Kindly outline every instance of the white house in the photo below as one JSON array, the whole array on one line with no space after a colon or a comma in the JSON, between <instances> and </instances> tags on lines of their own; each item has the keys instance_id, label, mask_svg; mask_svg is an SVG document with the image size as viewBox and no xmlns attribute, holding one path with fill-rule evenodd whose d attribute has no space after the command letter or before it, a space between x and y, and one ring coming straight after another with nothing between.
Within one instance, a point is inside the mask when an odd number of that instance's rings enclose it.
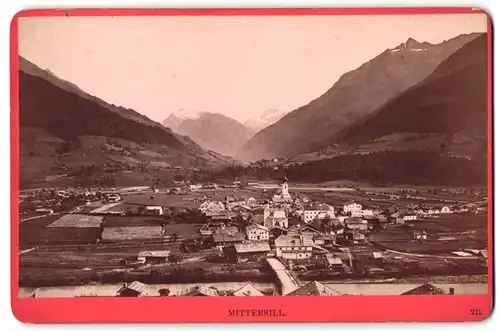
<instances>
[{"instance_id":1,"label":"white house","mask_svg":"<svg viewBox=\"0 0 500 331\"><path fill-rule=\"evenodd\" d=\"M353 216L362 216L362 205L358 204L354 202L349 202L351 203L345 203L343 206L343 212L346 214Z\"/></svg>"},{"instance_id":2,"label":"white house","mask_svg":"<svg viewBox=\"0 0 500 331\"><path fill-rule=\"evenodd\" d=\"M375 215L374 211L371 209L362 209L362 216L365 217L371 217Z\"/></svg>"},{"instance_id":3,"label":"white house","mask_svg":"<svg viewBox=\"0 0 500 331\"><path fill-rule=\"evenodd\" d=\"M163 207L161 206L146 206L143 213L149 215L163 215Z\"/></svg>"},{"instance_id":4,"label":"white house","mask_svg":"<svg viewBox=\"0 0 500 331\"><path fill-rule=\"evenodd\" d=\"M452 213L452 211L450 207L448 206L443 206L440 211L442 213Z\"/></svg>"},{"instance_id":5,"label":"white house","mask_svg":"<svg viewBox=\"0 0 500 331\"><path fill-rule=\"evenodd\" d=\"M249 197L246 202L247 204L251 205L255 205L257 201L256 200L254 197Z\"/></svg>"},{"instance_id":6,"label":"white house","mask_svg":"<svg viewBox=\"0 0 500 331\"><path fill-rule=\"evenodd\" d=\"M253 223L246 227L246 235L248 239L248 240L257 241L268 241L269 239L269 229L266 227L259 224L257 224Z\"/></svg>"},{"instance_id":7,"label":"white house","mask_svg":"<svg viewBox=\"0 0 500 331\"><path fill-rule=\"evenodd\" d=\"M310 223L315 220L320 219L330 218L331 219L335 218L334 208L330 206L326 205L316 205L314 206L310 206L304 207L300 216L302 221L308 223Z\"/></svg>"},{"instance_id":8,"label":"white house","mask_svg":"<svg viewBox=\"0 0 500 331\"><path fill-rule=\"evenodd\" d=\"M400 214L400 219L401 217L403 221L413 221L417 220L417 214L413 213L405 213L401 215Z\"/></svg>"}]
</instances>

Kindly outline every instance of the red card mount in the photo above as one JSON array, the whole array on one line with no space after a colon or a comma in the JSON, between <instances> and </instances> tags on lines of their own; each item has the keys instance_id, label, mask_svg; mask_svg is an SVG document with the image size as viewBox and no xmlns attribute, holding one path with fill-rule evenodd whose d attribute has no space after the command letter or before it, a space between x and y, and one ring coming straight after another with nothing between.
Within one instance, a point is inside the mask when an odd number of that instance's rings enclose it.
<instances>
[{"instance_id":1,"label":"red card mount","mask_svg":"<svg viewBox=\"0 0 500 331\"><path fill-rule=\"evenodd\" d=\"M20 296L20 262L21 256L20 251L25 249L20 242L20 127L20 107L19 25L19 20L29 17L46 17L141 16L263 16L398 15L472 14L487 16L487 92L487 201L491 202L493 197L492 100L492 35L491 20L483 10L468 8L362 8L326 9L120 9L28 10L19 12L13 19L11 25L11 201L12 280L11 289L12 310L18 320L29 323L156 323L179 322L187 323L210 322L351 322L426 321L482 321L491 314L493 302L493 206L488 202L485 214L487 221L487 290L481 294L425 295L310 295L301 296L287 295L268 295L239 297L234 295L195 297L180 296L176 297L153 296L149 297L76 297L72 298L26 297ZM281 198L288 193L288 183L286 188L282 185ZM318 288L322 286L321 280L313 284ZM287 258L276 258L283 262ZM283 268L289 270L285 262ZM37 248L46 246L40 244Z\"/></svg>"}]
</instances>

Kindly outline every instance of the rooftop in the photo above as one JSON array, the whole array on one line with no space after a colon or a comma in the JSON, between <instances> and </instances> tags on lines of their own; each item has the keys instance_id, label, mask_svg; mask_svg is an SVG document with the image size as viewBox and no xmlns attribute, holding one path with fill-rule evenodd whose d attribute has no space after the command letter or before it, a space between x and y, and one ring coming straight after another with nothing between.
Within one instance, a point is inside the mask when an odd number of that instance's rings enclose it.
<instances>
[{"instance_id":1,"label":"rooftop","mask_svg":"<svg viewBox=\"0 0 500 331\"><path fill-rule=\"evenodd\" d=\"M238 233L240 232L233 234L219 233L215 233L213 234L213 238L214 242L235 242L244 241L245 238L243 233Z\"/></svg>"},{"instance_id":2,"label":"rooftop","mask_svg":"<svg viewBox=\"0 0 500 331\"><path fill-rule=\"evenodd\" d=\"M338 296L343 295L339 292L334 290L323 284L316 281L314 281L307 284L286 295L289 296Z\"/></svg>"},{"instance_id":3,"label":"rooftop","mask_svg":"<svg viewBox=\"0 0 500 331\"><path fill-rule=\"evenodd\" d=\"M124 285L119 291L120 292L126 289L131 290L136 292L141 293L143 292L147 285L138 281L134 281L134 282Z\"/></svg>"},{"instance_id":4,"label":"rooftop","mask_svg":"<svg viewBox=\"0 0 500 331\"><path fill-rule=\"evenodd\" d=\"M311 246L311 248L314 244L312 235L298 234L286 234L288 235L283 235L279 237L275 240L275 244L277 247L280 246Z\"/></svg>"},{"instance_id":5,"label":"rooftop","mask_svg":"<svg viewBox=\"0 0 500 331\"><path fill-rule=\"evenodd\" d=\"M271 251L269 243L247 243L245 244L234 244L234 247L237 253L243 253L262 252L267 252Z\"/></svg>"},{"instance_id":6,"label":"rooftop","mask_svg":"<svg viewBox=\"0 0 500 331\"><path fill-rule=\"evenodd\" d=\"M264 294L257 289L250 283L246 284L246 285L234 292L233 296L264 296Z\"/></svg>"},{"instance_id":7,"label":"rooftop","mask_svg":"<svg viewBox=\"0 0 500 331\"><path fill-rule=\"evenodd\" d=\"M170 251L141 251L140 253L139 251L138 257L167 257L170 255Z\"/></svg>"},{"instance_id":8,"label":"rooftop","mask_svg":"<svg viewBox=\"0 0 500 331\"><path fill-rule=\"evenodd\" d=\"M444 295L448 293L442 289L435 286L431 284L424 284L422 285L417 287L409 291L402 293L402 295Z\"/></svg>"},{"instance_id":9,"label":"rooftop","mask_svg":"<svg viewBox=\"0 0 500 331\"><path fill-rule=\"evenodd\" d=\"M246 229L258 229L268 231L270 230L266 227L262 225L256 223L252 223L246 227L248 228Z\"/></svg>"}]
</instances>

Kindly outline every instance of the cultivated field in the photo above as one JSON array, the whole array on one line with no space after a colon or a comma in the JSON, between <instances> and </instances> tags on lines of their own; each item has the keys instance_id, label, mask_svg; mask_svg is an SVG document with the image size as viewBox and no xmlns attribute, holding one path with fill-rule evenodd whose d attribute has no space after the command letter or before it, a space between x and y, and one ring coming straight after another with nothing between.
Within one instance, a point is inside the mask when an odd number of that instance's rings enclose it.
<instances>
[{"instance_id":1,"label":"cultivated field","mask_svg":"<svg viewBox=\"0 0 500 331\"><path fill-rule=\"evenodd\" d=\"M89 228L100 227L102 222L103 218L102 216L93 216L78 214L68 214L61 217L46 227L50 228L54 227L65 228Z\"/></svg>"},{"instance_id":2,"label":"cultivated field","mask_svg":"<svg viewBox=\"0 0 500 331\"><path fill-rule=\"evenodd\" d=\"M105 227L102 233L102 240L109 241L135 240L148 239L162 239L163 237L161 233L161 226L127 226L125 227Z\"/></svg>"}]
</instances>

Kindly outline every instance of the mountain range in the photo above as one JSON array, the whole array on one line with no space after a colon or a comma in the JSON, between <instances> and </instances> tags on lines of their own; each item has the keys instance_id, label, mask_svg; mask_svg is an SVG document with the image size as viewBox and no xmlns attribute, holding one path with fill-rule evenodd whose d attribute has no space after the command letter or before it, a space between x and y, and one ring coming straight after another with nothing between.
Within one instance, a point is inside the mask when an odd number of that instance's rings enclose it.
<instances>
[{"instance_id":1,"label":"mountain range","mask_svg":"<svg viewBox=\"0 0 500 331\"><path fill-rule=\"evenodd\" d=\"M195 142L204 148L214 151L223 155L234 156L241 147L254 135L255 131L235 120L222 114L184 109L173 113L162 122L164 126L169 128L174 132L189 137Z\"/></svg>"},{"instance_id":2,"label":"mountain range","mask_svg":"<svg viewBox=\"0 0 500 331\"><path fill-rule=\"evenodd\" d=\"M487 35L481 35L462 47L439 65L432 73L421 82L387 102L376 112L362 121L344 130L338 137L340 142L354 144L360 144L380 141L385 137L399 135L413 135L414 139L440 135L448 139L448 142L444 141L445 145L453 144L455 139L459 137L462 144L466 141L486 142L487 108Z\"/></svg>"},{"instance_id":3,"label":"mountain range","mask_svg":"<svg viewBox=\"0 0 500 331\"><path fill-rule=\"evenodd\" d=\"M345 73L331 88L318 98L286 115L278 121L260 131L244 145L236 157L248 161L281 157L291 157L305 153L316 151L337 143L339 133L344 130L374 113L388 101L426 78L446 59L464 45L476 38L480 34L469 34L459 36L436 45L426 42L418 42L411 38L394 48L389 49L352 71Z\"/></svg>"},{"instance_id":4,"label":"mountain range","mask_svg":"<svg viewBox=\"0 0 500 331\"><path fill-rule=\"evenodd\" d=\"M78 172L82 166L105 167L119 169L129 169L142 164L153 165L160 168L173 166L192 167L210 167L232 163L232 159L202 148L189 138L177 134L133 110L113 105L87 93L75 85L58 77L49 71L41 69L19 55L19 76L20 178L27 183L34 180L47 180L47 176L66 177L73 172Z\"/></svg>"}]
</instances>

